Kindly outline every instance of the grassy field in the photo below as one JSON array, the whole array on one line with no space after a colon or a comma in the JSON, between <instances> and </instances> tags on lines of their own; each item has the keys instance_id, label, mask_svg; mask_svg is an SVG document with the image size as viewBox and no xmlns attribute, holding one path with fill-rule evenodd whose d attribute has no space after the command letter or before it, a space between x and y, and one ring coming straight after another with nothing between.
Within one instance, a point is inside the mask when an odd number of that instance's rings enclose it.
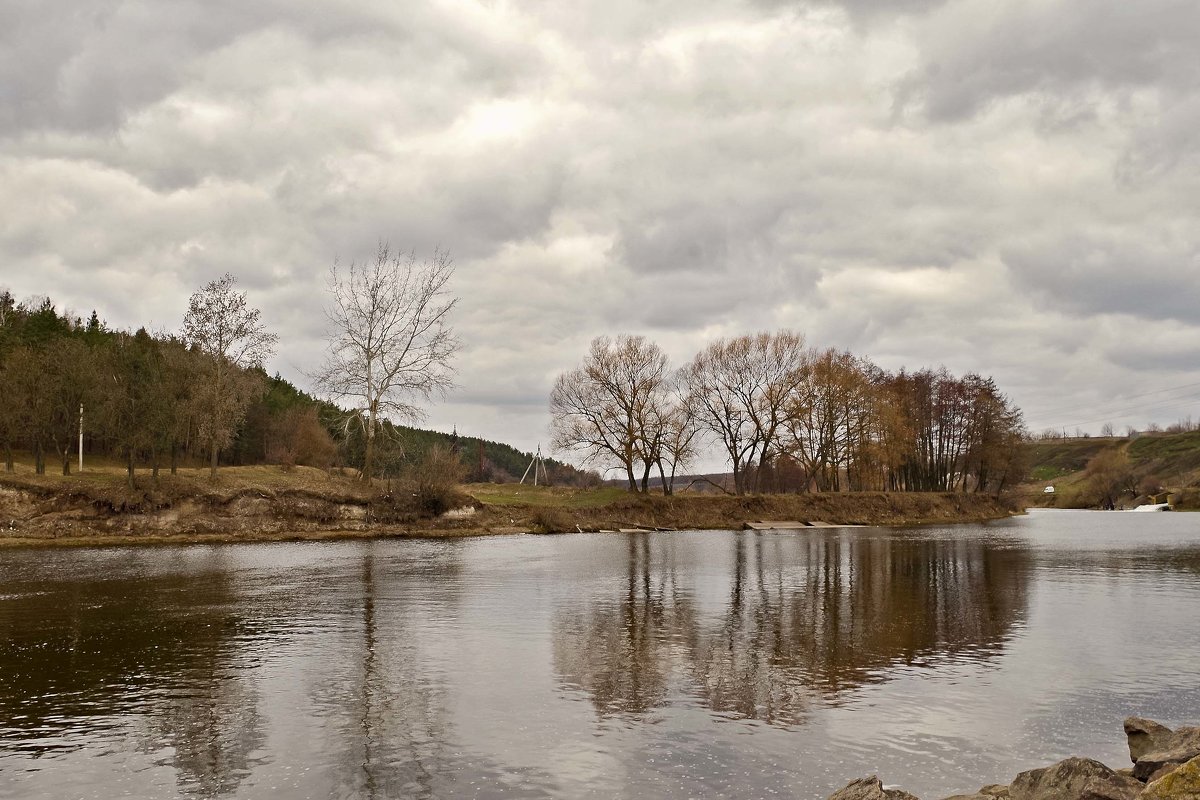
<instances>
[{"instance_id":1,"label":"grassy field","mask_svg":"<svg viewBox=\"0 0 1200 800\"><path fill-rule=\"evenodd\" d=\"M1176 509L1196 508L1200 494L1200 431L1171 434L1145 434L1135 439L1120 437L1098 437L1033 441L1028 445L1031 466L1028 480L1024 487L1027 501L1032 505L1074 506L1086 502L1087 464L1092 458L1105 451L1122 451L1127 458L1131 485L1135 487L1159 487L1169 491ZM1134 497L1135 492L1127 492L1123 503L1149 502L1148 497ZM1043 486L1053 484L1056 489L1055 495L1042 495ZM1150 493L1159 489L1139 488Z\"/></svg>"},{"instance_id":2,"label":"grassy field","mask_svg":"<svg viewBox=\"0 0 1200 800\"><path fill-rule=\"evenodd\" d=\"M600 487L588 489L523 485L519 484L469 484L463 487L463 491L485 504L499 507L526 506L571 509L600 508L629 497L629 492L620 487Z\"/></svg>"},{"instance_id":3,"label":"grassy field","mask_svg":"<svg viewBox=\"0 0 1200 800\"><path fill-rule=\"evenodd\" d=\"M149 468L138 468L135 472L135 491L156 490L172 496L194 495L226 496L248 491L275 492L288 490L344 496L365 497L371 493L350 475L342 475L308 467L297 466L286 470L275 465L231 466L220 467L215 481L211 479L207 465L180 466L174 476L168 468L161 468L156 482ZM47 463L46 474L37 476L31 460L17 458L14 462L14 473L0 472L0 483L50 491L76 491L109 495L129 491L126 469L120 462L96 458L85 460L85 468L81 473L73 462L72 474L63 476L58 462Z\"/></svg>"},{"instance_id":4,"label":"grassy field","mask_svg":"<svg viewBox=\"0 0 1200 800\"><path fill-rule=\"evenodd\" d=\"M1101 451L1114 446L1122 446L1126 443L1125 439L1095 437L1089 438L1035 441L1029 445L1031 462L1033 466L1030 473L1032 479L1038 481L1052 481L1062 476L1081 471L1086 467L1088 461Z\"/></svg>"}]
</instances>

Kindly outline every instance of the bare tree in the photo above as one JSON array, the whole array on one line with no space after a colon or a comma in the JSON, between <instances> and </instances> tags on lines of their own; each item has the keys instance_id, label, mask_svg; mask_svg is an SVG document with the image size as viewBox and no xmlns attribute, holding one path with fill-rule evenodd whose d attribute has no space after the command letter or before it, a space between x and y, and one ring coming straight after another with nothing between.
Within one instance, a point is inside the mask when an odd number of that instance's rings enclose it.
<instances>
[{"instance_id":1,"label":"bare tree","mask_svg":"<svg viewBox=\"0 0 1200 800\"><path fill-rule=\"evenodd\" d=\"M679 470L684 469L697 455L700 431L689 396L676 390L666 402L657 422L659 439L654 451L664 494L669 495L674 493L674 484Z\"/></svg>"},{"instance_id":2,"label":"bare tree","mask_svg":"<svg viewBox=\"0 0 1200 800\"><path fill-rule=\"evenodd\" d=\"M731 462L737 494L742 494L754 488L747 479L747 472L759 474L770 459L779 454L779 437L787 417L787 408L808 367L808 356L803 335L783 329L775 334L762 333L718 340L699 353L684 371L684 377L699 424L718 440Z\"/></svg>"},{"instance_id":3,"label":"bare tree","mask_svg":"<svg viewBox=\"0 0 1200 800\"><path fill-rule=\"evenodd\" d=\"M351 402L355 418L363 425L365 442L362 480L371 481L377 439L385 417L417 422L425 415L413 402L442 394L453 385L450 361L460 346L449 324L449 316L457 301L446 290L454 269L448 253L436 250L431 259L418 262L414 254L392 253L387 243L381 243L372 262L352 262L343 271L336 262L331 268L328 287L333 301L327 312L331 328L327 359L314 378L319 390L333 398Z\"/></svg>"},{"instance_id":4,"label":"bare tree","mask_svg":"<svg viewBox=\"0 0 1200 800\"><path fill-rule=\"evenodd\" d=\"M639 336L620 335L615 341L603 335L594 339L581 366L558 377L550 397L552 444L555 449L582 451L586 460L613 460L625 471L630 491L638 491L640 470L640 491L647 491L650 471L661 460L670 419L667 357L657 345Z\"/></svg>"},{"instance_id":5,"label":"bare tree","mask_svg":"<svg viewBox=\"0 0 1200 800\"><path fill-rule=\"evenodd\" d=\"M203 394L204 399L200 427L210 447L210 477L216 478L220 449L228 445L251 399L245 391L234 391L245 370L260 367L274 352L277 336L266 331L260 320L260 311L249 306L246 294L235 290L236 278L227 273L219 279L211 282L191 296L183 327L183 338L188 344L196 346L210 357Z\"/></svg>"}]
</instances>

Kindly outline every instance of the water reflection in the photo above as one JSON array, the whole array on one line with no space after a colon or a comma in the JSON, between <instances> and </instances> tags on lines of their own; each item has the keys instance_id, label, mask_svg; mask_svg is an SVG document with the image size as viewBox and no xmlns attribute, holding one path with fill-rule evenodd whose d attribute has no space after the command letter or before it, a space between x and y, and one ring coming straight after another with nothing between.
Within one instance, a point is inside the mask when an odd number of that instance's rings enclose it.
<instances>
[{"instance_id":1,"label":"water reflection","mask_svg":"<svg viewBox=\"0 0 1200 800\"><path fill-rule=\"evenodd\" d=\"M879 529L484 538L466 541L395 541L0 553L0 797L445 797L826 796L853 775L876 771L924 796L943 796L1011 775L1052 754L1080 753L1116 762L1124 745L1103 722L1139 712L1177 725L1194 722L1197 688L1200 534L1188 515L1036 515L998 525L904 531Z\"/></svg>"},{"instance_id":2,"label":"water reflection","mask_svg":"<svg viewBox=\"0 0 1200 800\"><path fill-rule=\"evenodd\" d=\"M801 537L759 532L733 536L720 573L699 576L685 569L691 580L681 585L670 538L648 534L628 535L622 594L564 606L555 620L554 667L563 686L585 691L599 714L642 714L669 701L674 683L713 712L786 726L802 724L814 703L836 703L849 689L885 679L889 665L919 663L956 654L984 660L996 654L1025 613L1030 557L1028 549L990 547L980 540L935 539L831 530Z\"/></svg>"},{"instance_id":3,"label":"water reflection","mask_svg":"<svg viewBox=\"0 0 1200 800\"><path fill-rule=\"evenodd\" d=\"M426 673L418 609L406 602L381 602L378 570L373 552L369 550L362 557L358 577L361 594L356 625L346 626L344 640L337 649L343 662L335 670L339 680L319 685L314 699L319 709L333 717L331 735L332 797L436 797L437 777L448 765L451 733L446 714L446 687Z\"/></svg>"},{"instance_id":4,"label":"water reflection","mask_svg":"<svg viewBox=\"0 0 1200 800\"><path fill-rule=\"evenodd\" d=\"M175 575L153 574L115 579L97 578L94 574L69 576L48 584L6 566L0 579L8 594L0 607L0 639L4 644L3 668L0 673L0 735L14 749L35 757L73 752L98 738L131 735L137 749L150 754L165 753L162 759L176 769L180 793L209 797L233 793L255 765L251 755L264 741L257 694L249 680L248 665L237 641L243 621L232 611L240 602L216 550L185 587Z\"/></svg>"}]
</instances>

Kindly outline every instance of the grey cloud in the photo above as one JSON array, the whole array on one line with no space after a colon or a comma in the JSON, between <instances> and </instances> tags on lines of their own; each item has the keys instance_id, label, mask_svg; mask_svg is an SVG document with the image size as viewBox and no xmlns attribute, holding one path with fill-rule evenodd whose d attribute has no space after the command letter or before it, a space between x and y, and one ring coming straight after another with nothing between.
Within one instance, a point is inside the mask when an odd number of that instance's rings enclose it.
<instances>
[{"instance_id":1,"label":"grey cloud","mask_svg":"<svg viewBox=\"0 0 1200 800\"><path fill-rule=\"evenodd\" d=\"M1086 96L1092 104L1105 100L1099 92L1107 88L1182 87L1193 89L1200 83L1200 63L1195 57L1196 42L1200 37L1200 7L1189 0L1148 0L1134 4L1117 0L1057 0L1036 4L996 4L973 0L961 0L924 25L921 65L900 87L901 101L919 101L925 114L933 120L954 121L969 117L997 100L1031 93L1071 104Z\"/></svg>"},{"instance_id":2,"label":"grey cloud","mask_svg":"<svg viewBox=\"0 0 1200 800\"><path fill-rule=\"evenodd\" d=\"M1004 260L1023 280L1023 285L1041 298L1041 305L1081 316L1117 313L1149 319L1173 319L1200 324L1200 242L1187 235L1153 228L1149 231L1126 232L1115 230L1067 233L1012 246L1003 253Z\"/></svg>"},{"instance_id":3,"label":"grey cloud","mask_svg":"<svg viewBox=\"0 0 1200 800\"><path fill-rule=\"evenodd\" d=\"M489 36L486 32L458 25L454 18L431 8L361 7L279 2L249 4L226 0L203 3L109 2L99 4L19 3L0 15L0 67L6 76L0 108L0 133L46 130L115 132L134 112L148 108L177 91L208 85L200 100L245 104L254 96L266 93L269 110L271 84L319 84L328 68L370 82L384 77L404 87L376 112L385 118L406 105L434 126L448 114L446 83L495 93L513 89L519 80L536 78L538 65L523 40ZM186 139L181 143L192 151L205 143ZM315 111L336 117L338 109L327 106ZM235 162L232 169L249 167Z\"/></svg>"},{"instance_id":4,"label":"grey cloud","mask_svg":"<svg viewBox=\"0 0 1200 800\"><path fill-rule=\"evenodd\" d=\"M1134 133L1131 141L1116 165L1116 176L1123 185L1138 189L1155 182L1181 177L1194 181L1200 161L1200 138L1196 134L1200 127L1200 86L1191 94L1180 96L1170 95L1163 99L1161 114L1154 124L1139 127Z\"/></svg>"},{"instance_id":5,"label":"grey cloud","mask_svg":"<svg viewBox=\"0 0 1200 800\"><path fill-rule=\"evenodd\" d=\"M1200 362L1200 346L1190 343L1183 343L1167 341L1160 338L1152 341L1128 342L1119 347L1114 347L1106 352L1106 358L1112 363L1128 370L1153 376L1165 372L1177 372L1191 370ZM1156 402L1160 402L1165 406L1178 407L1181 401L1170 399L1165 401L1160 398ZM1174 420L1172 416L1165 416L1157 420L1162 423ZM1200 403L1183 402L1200 409Z\"/></svg>"},{"instance_id":6,"label":"grey cloud","mask_svg":"<svg viewBox=\"0 0 1200 800\"><path fill-rule=\"evenodd\" d=\"M129 110L159 99L182 82L188 59L228 41L247 26L245 4L232 3L214 8L204 5L108 2L91 4L18 2L10 5L0 22L0 55L4 63L6 101L0 112L0 131L45 126L82 130L113 130Z\"/></svg>"},{"instance_id":7,"label":"grey cloud","mask_svg":"<svg viewBox=\"0 0 1200 800\"><path fill-rule=\"evenodd\" d=\"M325 275L331 261L369 257L380 238L423 256L440 244L455 258L460 389L429 420L531 448L545 436L545 394L558 373L575 365L595 334L644 333L685 361L711 337L780 326L805 330L814 346L850 347L890 367L935 364L992 372L1021 402L1062 404L1061 394L1089 397L1098 374L1115 381L1135 374L1119 345L1134 327L1187 341L1197 336L1195 131L1200 100L1192 51L1199 37L1193 4L1151 0L1133 16L1112 0L997 4L974 0L785 4L619 0L603 3L401 7L390 3L238 5L112 5L89 17L66 5L6 5L0 14L0 66L13 75L0 118L0 282L23 294L51 291L62 305L100 312L116 324L177 327L189 292L229 269L282 338L275 368L299 382L321 358ZM912 103L894 113L904 75ZM1182 352L1162 369L1187 370Z\"/></svg>"},{"instance_id":8,"label":"grey cloud","mask_svg":"<svg viewBox=\"0 0 1200 800\"><path fill-rule=\"evenodd\" d=\"M805 7L822 8L841 8L859 24L873 24L881 21L892 20L899 16L925 14L945 4L948 0L806 0L754 0L765 8L801 8Z\"/></svg>"}]
</instances>

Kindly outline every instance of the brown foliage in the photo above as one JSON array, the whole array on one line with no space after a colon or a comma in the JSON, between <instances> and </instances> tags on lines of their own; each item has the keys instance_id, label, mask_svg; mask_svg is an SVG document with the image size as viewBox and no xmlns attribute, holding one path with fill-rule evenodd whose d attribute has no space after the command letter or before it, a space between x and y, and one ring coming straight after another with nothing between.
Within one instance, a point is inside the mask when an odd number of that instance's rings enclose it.
<instances>
[{"instance_id":1,"label":"brown foliage","mask_svg":"<svg viewBox=\"0 0 1200 800\"><path fill-rule=\"evenodd\" d=\"M291 408L271 421L267 434L266 457L269 462L278 464L286 469L299 465L327 468L333 464L337 451L336 444L318 419L316 408Z\"/></svg>"}]
</instances>

